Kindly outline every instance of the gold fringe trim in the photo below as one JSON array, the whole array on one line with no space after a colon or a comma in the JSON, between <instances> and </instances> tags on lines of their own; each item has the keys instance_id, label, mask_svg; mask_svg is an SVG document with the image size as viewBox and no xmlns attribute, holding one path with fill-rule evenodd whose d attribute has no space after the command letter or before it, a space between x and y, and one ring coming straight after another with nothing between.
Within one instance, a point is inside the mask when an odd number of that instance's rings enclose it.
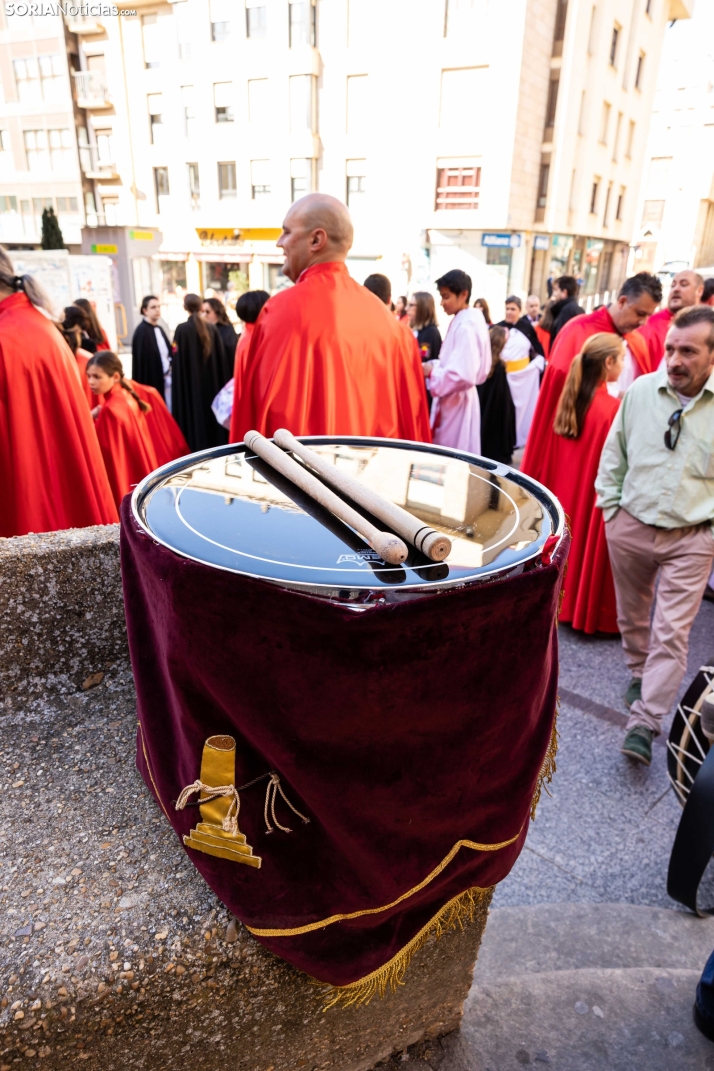
<instances>
[{"instance_id":1,"label":"gold fringe trim","mask_svg":"<svg viewBox=\"0 0 714 1071\"><path fill-rule=\"evenodd\" d=\"M531 806L530 818L534 822L536 815L537 807L543 791L551 796L548 786L552 781L557 768L556 758L558 747L559 735L557 725L560 707L560 699L558 695L556 702L556 707L550 741L542 764Z\"/></svg>"},{"instance_id":2,"label":"gold fringe trim","mask_svg":"<svg viewBox=\"0 0 714 1071\"><path fill-rule=\"evenodd\" d=\"M346 1007L368 1003L377 994L383 999L388 990L394 993L400 985L404 985L404 976L414 956L426 943L431 936L438 940L450 930L463 929L466 922L473 923L478 912L489 903L493 892L493 887L485 888L474 887L452 898L440 910L397 954L384 965L358 981L339 987L328 987L323 1012L337 1005Z\"/></svg>"},{"instance_id":3,"label":"gold fringe trim","mask_svg":"<svg viewBox=\"0 0 714 1071\"><path fill-rule=\"evenodd\" d=\"M344 914L337 914L322 920L291 929L264 929L247 926L248 931L258 936L277 937L296 936L322 928L337 922L379 913L389 910L422 890L446 868L463 846L479 851L496 851L512 844L520 837L523 826L515 836L498 844L484 844L467 840L461 840L455 844L449 853L433 871L419 884L388 904L376 908L366 909Z\"/></svg>"}]
</instances>

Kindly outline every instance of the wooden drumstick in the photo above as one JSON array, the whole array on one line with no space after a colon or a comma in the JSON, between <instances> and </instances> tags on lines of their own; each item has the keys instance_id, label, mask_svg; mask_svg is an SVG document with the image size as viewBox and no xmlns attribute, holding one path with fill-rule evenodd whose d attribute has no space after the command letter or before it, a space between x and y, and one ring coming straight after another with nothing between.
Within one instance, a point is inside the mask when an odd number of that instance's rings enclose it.
<instances>
[{"instance_id":1,"label":"wooden drumstick","mask_svg":"<svg viewBox=\"0 0 714 1071\"><path fill-rule=\"evenodd\" d=\"M311 473L282 450L256 431L252 430L245 433L244 440L247 447L330 512L352 528L389 564L398 565L407 560L408 548L400 538L389 533L381 532L365 518L335 494Z\"/></svg>"},{"instance_id":2,"label":"wooden drumstick","mask_svg":"<svg viewBox=\"0 0 714 1071\"><path fill-rule=\"evenodd\" d=\"M398 505L389 501L341 470L297 439L288 430L280 429L275 432L274 439L278 446L297 455L326 482L364 508L433 561L442 562L452 550L451 540L420 520Z\"/></svg>"}]
</instances>

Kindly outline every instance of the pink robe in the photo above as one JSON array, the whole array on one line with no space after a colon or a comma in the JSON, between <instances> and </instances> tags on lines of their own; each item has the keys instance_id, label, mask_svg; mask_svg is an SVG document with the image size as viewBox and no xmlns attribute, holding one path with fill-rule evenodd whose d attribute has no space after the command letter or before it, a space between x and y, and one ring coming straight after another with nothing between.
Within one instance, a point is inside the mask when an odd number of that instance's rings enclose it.
<instances>
[{"instance_id":1,"label":"pink robe","mask_svg":"<svg viewBox=\"0 0 714 1071\"><path fill-rule=\"evenodd\" d=\"M487 379L491 366L491 352L489 334L481 309L467 308L457 313L450 324L436 364L427 380L427 387L433 399L431 417L434 443L478 454L481 450L479 398L476 387Z\"/></svg>"}]
</instances>

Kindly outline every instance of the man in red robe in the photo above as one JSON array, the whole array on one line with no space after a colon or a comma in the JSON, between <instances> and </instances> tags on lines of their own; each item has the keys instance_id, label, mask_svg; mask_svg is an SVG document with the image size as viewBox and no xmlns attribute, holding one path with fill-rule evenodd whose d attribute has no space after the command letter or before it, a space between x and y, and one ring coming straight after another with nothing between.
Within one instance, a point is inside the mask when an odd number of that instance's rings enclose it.
<instances>
[{"instance_id":1,"label":"man in red robe","mask_svg":"<svg viewBox=\"0 0 714 1071\"><path fill-rule=\"evenodd\" d=\"M231 441L239 441L251 427L270 437L281 426L297 434L362 435L431 441L427 406L418 351L411 346L406 332L383 304L350 277L345 263L354 235L348 211L339 200L323 194L309 194L293 204L286 216L278 243L287 257L282 271L297 285L274 296L263 308L253 333L231 425Z\"/></svg>"},{"instance_id":2,"label":"man in red robe","mask_svg":"<svg viewBox=\"0 0 714 1071\"><path fill-rule=\"evenodd\" d=\"M635 329L645 323L655 310L662 297L661 283L656 276L643 272L626 280L616 300L608 307L604 306L589 314L577 316L567 322L555 338L543 379L521 466L523 472L541 481L549 468L554 437L553 424L557 407L572 361L581 350L587 338L601 332L618 334L624 338L627 346L624 369L619 382L619 393L623 393L635 378L650 371L648 353L645 341Z\"/></svg>"},{"instance_id":3,"label":"man in red robe","mask_svg":"<svg viewBox=\"0 0 714 1071\"><path fill-rule=\"evenodd\" d=\"M704 288L704 279L696 271L686 270L675 274L668 297L667 307L652 315L644 325L638 329L638 333L644 338L647 345L649 361L649 371L656 372L663 360L665 339L673 318L682 308L693 306L700 302Z\"/></svg>"},{"instance_id":4,"label":"man in red robe","mask_svg":"<svg viewBox=\"0 0 714 1071\"><path fill-rule=\"evenodd\" d=\"M31 275L16 278L9 256L0 247L0 536L6 537L117 522L118 518L95 430L75 359L57 328L35 305L43 307L47 301Z\"/></svg>"}]
</instances>

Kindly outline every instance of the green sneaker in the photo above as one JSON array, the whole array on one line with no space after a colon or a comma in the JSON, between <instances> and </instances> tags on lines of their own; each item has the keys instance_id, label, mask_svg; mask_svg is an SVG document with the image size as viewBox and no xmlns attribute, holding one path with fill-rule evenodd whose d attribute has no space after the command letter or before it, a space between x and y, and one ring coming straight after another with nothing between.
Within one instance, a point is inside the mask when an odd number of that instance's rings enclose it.
<instances>
[{"instance_id":1,"label":"green sneaker","mask_svg":"<svg viewBox=\"0 0 714 1071\"><path fill-rule=\"evenodd\" d=\"M642 679L637 677L633 677L625 693L625 703L628 709L631 707L634 702L641 699L642 689Z\"/></svg>"},{"instance_id":2,"label":"green sneaker","mask_svg":"<svg viewBox=\"0 0 714 1071\"><path fill-rule=\"evenodd\" d=\"M652 743L654 735L653 731L643 725L637 725L630 729L627 733L621 749L622 754L642 764L650 766L652 757Z\"/></svg>"}]
</instances>

